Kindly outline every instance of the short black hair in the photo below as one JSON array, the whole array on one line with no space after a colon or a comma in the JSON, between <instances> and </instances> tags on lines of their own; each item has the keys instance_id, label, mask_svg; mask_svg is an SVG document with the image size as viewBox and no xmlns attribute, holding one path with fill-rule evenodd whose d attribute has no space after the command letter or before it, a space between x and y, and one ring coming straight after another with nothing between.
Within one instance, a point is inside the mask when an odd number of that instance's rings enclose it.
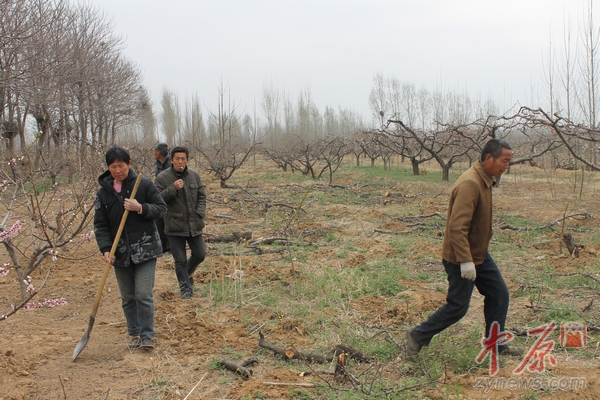
<instances>
[{"instance_id":1,"label":"short black hair","mask_svg":"<svg viewBox=\"0 0 600 400\"><path fill-rule=\"evenodd\" d=\"M182 146L175 146L171 151L171 158L174 158L174 154L177 153L182 153L182 152L186 154L186 157L189 161L189 152L187 148Z\"/></svg>"},{"instance_id":2,"label":"short black hair","mask_svg":"<svg viewBox=\"0 0 600 400\"><path fill-rule=\"evenodd\" d=\"M155 147L155 150L159 152L162 156L167 156L168 152L168 147L167 143L163 142L159 142Z\"/></svg>"},{"instance_id":3,"label":"short black hair","mask_svg":"<svg viewBox=\"0 0 600 400\"><path fill-rule=\"evenodd\" d=\"M116 161L121 161L125 163L129 164L130 160L130 155L128 151L121 147L113 146L106 153L105 157L107 166L109 166Z\"/></svg>"},{"instance_id":4,"label":"short black hair","mask_svg":"<svg viewBox=\"0 0 600 400\"><path fill-rule=\"evenodd\" d=\"M502 153L502 149L512 150L511 146L505 140L501 139L493 138L488 141L485 145L482 150L481 158L481 162L485 161L486 155L491 154L494 160L500 157Z\"/></svg>"}]
</instances>

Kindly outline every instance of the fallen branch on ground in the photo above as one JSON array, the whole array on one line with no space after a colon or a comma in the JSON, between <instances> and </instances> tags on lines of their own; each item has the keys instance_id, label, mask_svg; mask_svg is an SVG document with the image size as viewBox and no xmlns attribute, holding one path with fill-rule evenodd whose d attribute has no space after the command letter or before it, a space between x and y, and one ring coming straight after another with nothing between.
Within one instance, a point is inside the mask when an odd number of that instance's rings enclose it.
<instances>
[{"instance_id":1,"label":"fallen branch on ground","mask_svg":"<svg viewBox=\"0 0 600 400\"><path fill-rule=\"evenodd\" d=\"M399 235L404 234L409 234L414 232L411 230L394 232L392 231L386 231L378 229L375 229L374 232L385 234Z\"/></svg>"},{"instance_id":2,"label":"fallen branch on ground","mask_svg":"<svg viewBox=\"0 0 600 400\"><path fill-rule=\"evenodd\" d=\"M270 237L268 238L261 238L253 239L248 241L248 244L254 246L262 244L271 244L277 242L286 242L290 241L286 238L282 237Z\"/></svg>"},{"instance_id":3,"label":"fallen branch on ground","mask_svg":"<svg viewBox=\"0 0 600 400\"><path fill-rule=\"evenodd\" d=\"M581 220L592 219L594 218L591 214L587 213L574 213L560 218L556 220L539 227L539 229L545 229L558 224L562 222L567 219L574 219Z\"/></svg>"},{"instance_id":4,"label":"fallen branch on ground","mask_svg":"<svg viewBox=\"0 0 600 400\"><path fill-rule=\"evenodd\" d=\"M369 362L374 358L364 354L358 350L346 345L340 344L334 347L331 351L324 355L319 353L312 352L300 351L292 347L286 350L275 346L267 342L264 337L263 333L259 330L259 346L271 351L287 360L294 359L320 363L331 362L337 354L346 353L350 357L360 362Z\"/></svg>"},{"instance_id":5,"label":"fallen branch on ground","mask_svg":"<svg viewBox=\"0 0 600 400\"><path fill-rule=\"evenodd\" d=\"M229 215L223 214L216 214L215 213L214 218L228 219L229 220L237 221L238 220L234 217Z\"/></svg>"},{"instance_id":6,"label":"fallen branch on ground","mask_svg":"<svg viewBox=\"0 0 600 400\"><path fill-rule=\"evenodd\" d=\"M226 359L221 359L221 363L225 368L242 376L242 378L248 379L252 377L253 371L245 367L253 364L258 363L258 359L256 357L252 357L239 364L233 361Z\"/></svg>"},{"instance_id":7,"label":"fallen branch on ground","mask_svg":"<svg viewBox=\"0 0 600 400\"><path fill-rule=\"evenodd\" d=\"M446 217L442 214L438 212L428 214L411 216L405 216L398 218L401 221L410 221L416 219L429 218L434 217L438 217L446 221Z\"/></svg>"},{"instance_id":8,"label":"fallen branch on ground","mask_svg":"<svg viewBox=\"0 0 600 400\"><path fill-rule=\"evenodd\" d=\"M252 232L234 232L229 235L222 235L204 234L203 236L205 241L210 243L215 242L234 242L247 241L252 239Z\"/></svg>"},{"instance_id":9,"label":"fallen branch on ground","mask_svg":"<svg viewBox=\"0 0 600 400\"><path fill-rule=\"evenodd\" d=\"M309 388L316 387L316 385L315 384L302 382L270 382L266 381L262 383L265 385L280 386L291 386L306 387L311 387Z\"/></svg>"},{"instance_id":10,"label":"fallen branch on ground","mask_svg":"<svg viewBox=\"0 0 600 400\"><path fill-rule=\"evenodd\" d=\"M251 246L250 248L256 253L252 253L250 254L255 254L262 255L267 254L282 253L286 250L284 248L274 249L263 249L257 246Z\"/></svg>"}]
</instances>

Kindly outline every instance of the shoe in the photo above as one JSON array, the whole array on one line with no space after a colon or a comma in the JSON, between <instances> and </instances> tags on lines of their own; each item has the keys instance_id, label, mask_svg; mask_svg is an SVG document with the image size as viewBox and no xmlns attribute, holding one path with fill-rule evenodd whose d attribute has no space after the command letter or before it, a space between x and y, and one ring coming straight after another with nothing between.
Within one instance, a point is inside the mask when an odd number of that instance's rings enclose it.
<instances>
[{"instance_id":1,"label":"shoe","mask_svg":"<svg viewBox=\"0 0 600 400\"><path fill-rule=\"evenodd\" d=\"M414 327L413 327L406 330L407 343L406 344L406 355L409 360L415 360L419 353L422 347L412 336L412 331L416 328Z\"/></svg>"},{"instance_id":2,"label":"shoe","mask_svg":"<svg viewBox=\"0 0 600 400\"><path fill-rule=\"evenodd\" d=\"M137 349L141 347L142 343L142 339L138 336L132 336L128 345L128 348L131 350Z\"/></svg>"},{"instance_id":3,"label":"shoe","mask_svg":"<svg viewBox=\"0 0 600 400\"><path fill-rule=\"evenodd\" d=\"M191 293L181 293L180 296L181 299L186 300L191 300L193 296L193 294Z\"/></svg>"},{"instance_id":4,"label":"shoe","mask_svg":"<svg viewBox=\"0 0 600 400\"><path fill-rule=\"evenodd\" d=\"M150 338L143 338L145 339L141 340L141 348L146 350L150 350L154 348L155 346L153 340Z\"/></svg>"},{"instance_id":5,"label":"shoe","mask_svg":"<svg viewBox=\"0 0 600 400\"><path fill-rule=\"evenodd\" d=\"M524 353L524 349L521 347L510 347L511 346L499 350L499 354L503 355L514 356L520 356Z\"/></svg>"}]
</instances>

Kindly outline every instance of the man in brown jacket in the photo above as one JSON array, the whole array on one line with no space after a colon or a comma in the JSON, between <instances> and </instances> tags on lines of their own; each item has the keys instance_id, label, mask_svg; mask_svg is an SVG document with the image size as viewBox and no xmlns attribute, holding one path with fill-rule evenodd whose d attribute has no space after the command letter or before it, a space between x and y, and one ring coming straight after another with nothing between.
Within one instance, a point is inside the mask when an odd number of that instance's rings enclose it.
<instances>
[{"instance_id":1,"label":"man in brown jacket","mask_svg":"<svg viewBox=\"0 0 600 400\"><path fill-rule=\"evenodd\" d=\"M508 289L496 264L488 252L488 247L492 234L492 187L496 181L509 167L512 156L512 149L506 141L492 138L483 148L480 160L463 173L452 188L442 249L443 264L447 273L449 285L445 304L420 325L407 330L407 358L415 359L422 347L429 344L433 336L460 320L467 313L474 286L484 297L484 314L486 325L486 338L490 337L491 326L495 322L499 325L500 333L504 331L509 302L509 294ZM510 347L504 343L498 345L498 353L506 355L519 355L523 353L523 348Z\"/></svg>"}]
</instances>

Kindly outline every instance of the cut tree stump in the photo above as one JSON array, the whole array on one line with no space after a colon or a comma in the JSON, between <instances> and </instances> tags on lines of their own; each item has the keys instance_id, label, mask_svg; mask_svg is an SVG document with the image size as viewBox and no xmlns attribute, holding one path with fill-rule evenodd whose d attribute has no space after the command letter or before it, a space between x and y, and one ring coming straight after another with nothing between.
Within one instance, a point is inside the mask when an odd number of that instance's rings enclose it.
<instances>
[{"instance_id":1,"label":"cut tree stump","mask_svg":"<svg viewBox=\"0 0 600 400\"><path fill-rule=\"evenodd\" d=\"M579 256L579 247L575 242L575 241L573 237L570 233L566 233L564 234L563 235L563 241L565 245L566 246L570 256L580 257Z\"/></svg>"},{"instance_id":2,"label":"cut tree stump","mask_svg":"<svg viewBox=\"0 0 600 400\"><path fill-rule=\"evenodd\" d=\"M350 383L354 386L359 386L360 384L359 380L351 373L348 371L347 366L348 354L346 353L339 354L334 374L334 378L336 382L341 383Z\"/></svg>"}]
</instances>

